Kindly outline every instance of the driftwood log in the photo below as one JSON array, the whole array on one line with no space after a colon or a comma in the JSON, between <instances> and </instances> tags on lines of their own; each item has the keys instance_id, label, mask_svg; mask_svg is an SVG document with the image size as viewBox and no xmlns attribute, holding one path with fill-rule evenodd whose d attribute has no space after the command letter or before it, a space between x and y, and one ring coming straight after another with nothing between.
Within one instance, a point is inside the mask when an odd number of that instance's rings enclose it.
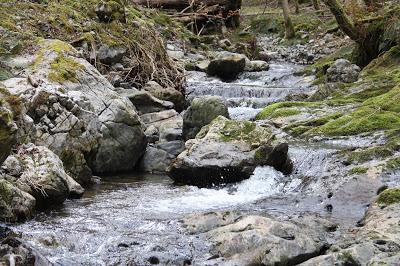
<instances>
[{"instance_id":1,"label":"driftwood log","mask_svg":"<svg viewBox=\"0 0 400 266\"><path fill-rule=\"evenodd\" d=\"M174 10L171 16L175 17L179 21L188 24L204 25L208 23L215 23L215 21L223 20L228 27L237 27L239 23L239 11L243 0L130 0L135 3L146 7L163 9L168 10Z\"/></svg>"}]
</instances>

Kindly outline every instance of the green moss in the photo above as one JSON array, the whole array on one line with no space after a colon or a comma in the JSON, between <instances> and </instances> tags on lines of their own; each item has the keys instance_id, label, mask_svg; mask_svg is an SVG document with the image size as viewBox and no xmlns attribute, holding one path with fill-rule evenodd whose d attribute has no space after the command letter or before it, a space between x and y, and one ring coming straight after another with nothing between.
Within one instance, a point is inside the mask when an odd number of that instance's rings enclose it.
<instances>
[{"instance_id":1,"label":"green moss","mask_svg":"<svg viewBox=\"0 0 400 266\"><path fill-rule=\"evenodd\" d=\"M343 58L351 60L351 55L354 48L354 45L348 45L350 46L345 46L341 48L333 54L322 58L318 60L313 64L309 66L308 66L299 72L298 74L302 74L309 75L314 74L316 75L316 79L314 82L315 85L323 83L325 80L325 75L329 67L338 59Z\"/></svg>"},{"instance_id":2,"label":"green moss","mask_svg":"<svg viewBox=\"0 0 400 266\"><path fill-rule=\"evenodd\" d=\"M395 129L400 127L400 118L399 114L369 107L364 107L358 109L355 111L327 123L322 126L312 130L310 133L313 135L339 136L350 135L357 135L357 134L379 130Z\"/></svg>"},{"instance_id":3,"label":"green moss","mask_svg":"<svg viewBox=\"0 0 400 266\"><path fill-rule=\"evenodd\" d=\"M390 159L386 164L386 168L391 170L394 169L400 169L400 156L397 157L392 159Z\"/></svg>"},{"instance_id":4,"label":"green moss","mask_svg":"<svg viewBox=\"0 0 400 266\"><path fill-rule=\"evenodd\" d=\"M297 109L291 108L281 108L283 109L278 109L271 114L270 116L271 118L286 117L293 116L301 113L301 111Z\"/></svg>"},{"instance_id":5,"label":"green moss","mask_svg":"<svg viewBox=\"0 0 400 266\"><path fill-rule=\"evenodd\" d=\"M6 203L8 205L12 202L13 194L13 187L8 181L4 180L0 180L0 199Z\"/></svg>"},{"instance_id":6,"label":"green moss","mask_svg":"<svg viewBox=\"0 0 400 266\"><path fill-rule=\"evenodd\" d=\"M395 188L391 189L388 189L383 191L379 196L377 201L379 204L392 205L390 204L400 203L400 188Z\"/></svg>"},{"instance_id":7,"label":"green moss","mask_svg":"<svg viewBox=\"0 0 400 266\"><path fill-rule=\"evenodd\" d=\"M257 147L264 143L269 143L273 139L273 135L270 130L264 127L258 126L254 122L246 121L229 120L221 116L215 118L209 126L203 128L197 136L198 137L204 136L210 129L217 129L217 133L220 140L224 142L229 142L242 141L247 143L253 147Z\"/></svg>"},{"instance_id":8,"label":"green moss","mask_svg":"<svg viewBox=\"0 0 400 266\"><path fill-rule=\"evenodd\" d=\"M283 19L279 17L272 17L261 16L253 18L252 18L250 22L250 28L253 32L258 33L277 33L283 30L284 26Z\"/></svg>"},{"instance_id":9,"label":"green moss","mask_svg":"<svg viewBox=\"0 0 400 266\"><path fill-rule=\"evenodd\" d=\"M367 173L368 169L367 167L355 167L350 170L350 174L363 174Z\"/></svg>"},{"instance_id":10,"label":"green moss","mask_svg":"<svg viewBox=\"0 0 400 266\"><path fill-rule=\"evenodd\" d=\"M301 112L292 108L295 107L313 107L321 105L321 103L305 102L278 102L280 103L276 103L269 105L262 110L256 117L257 120L261 120L273 117L285 116L285 114L293 115L294 114L298 114Z\"/></svg>"},{"instance_id":11,"label":"green moss","mask_svg":"<svg viewBox=\"0 0 400 266\"><path fill-rule=\"evenodd\" d=\"M385 146L377 146L379 147L375 147L359 151L346 152L348 157L347 160L350 163L361 163L372 160L373 159L380 159L391 156L393 155L393 151Z\"/></svg>"},{"instance_id":12,"label":"green moss","mask_svg":"<svg viewBox=\"0 0 400 266\"><path fill-rule=\"evenodd\" d=\"M51 70L49 73L48 77L50 81L62 83L66 81L72 81L72 82L76 81L76 79L77 71L81 70L85 67L84 66L75 61L73 58L68 57L61 55L60 55L52 62L50 66Z\"/></svg>"},{"instance_id":13,"label":"green moss","mask_svg":"<svg viewBox=\"0 0 400 266\"><path fill-rule=\"evenodd\" d=\"M103 43L112 46L122 46L132 52L133 61L137 60L142 63L135 65L131 72L132 77L127 78L138 83L133 85L140 87L152 79L164 86L176 86L177 89L181 89L180 74L172 60L167 56L164 45L160 37L159 31L163 31L167 26L171 36L179 38L183 35L190 36L184 26L174 22L169 23L165 15L153 9L143 9L127 1L108 1L109 5L119 7L125 6L126 24L117 19L109 23L102 23L98 18L95 12L95 7L101 1L95 0L78 1L74 0L65 0L63 1L50 1L46 4L42 1L17 1L0 5L0 24L5 30L0 36L0 55L16 54L22 51L38 54L38 39L57 39L62 40L49 49L65 52L72 47L67 44L80 45L85 42L89 48L90 52L94 52L93 47L99 48ZM45 59L38 57L33 67L37 66ZM168 26L160 25L155 20L164 24L168 22ZM165 71L154 71L154 68L167 70ZM176 85L170 81L177 80Z\"/></svg>"},{"instance_id":14,"label":"green moss","mask_svg":"<svg viewBox=\"0 0 400 266\"><path fill-rule=\"evenodd\" d=\"M5 69L3 69L0 65L0 81L3 81L8 79L11 78L11 74Z\"/></svg>"}]
</instances>

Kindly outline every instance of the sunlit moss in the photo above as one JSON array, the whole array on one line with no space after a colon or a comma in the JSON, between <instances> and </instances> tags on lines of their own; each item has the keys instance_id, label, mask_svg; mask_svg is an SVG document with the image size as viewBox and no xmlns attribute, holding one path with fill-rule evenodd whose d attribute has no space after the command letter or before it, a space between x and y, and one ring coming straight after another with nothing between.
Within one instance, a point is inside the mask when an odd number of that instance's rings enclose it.
<instances>
[{"instance_id":1,"label":"sunlit moss","mask_svg":"<svg viewBox=\"0 0 400 266\"><path fill-rule=\"evenodd\" d=\"M400 203L400 188L395 188L391 189L388 189L383 191L379 196L377 202L380 204L390 205L393 204Z\"/></svg>"}]
</instances>

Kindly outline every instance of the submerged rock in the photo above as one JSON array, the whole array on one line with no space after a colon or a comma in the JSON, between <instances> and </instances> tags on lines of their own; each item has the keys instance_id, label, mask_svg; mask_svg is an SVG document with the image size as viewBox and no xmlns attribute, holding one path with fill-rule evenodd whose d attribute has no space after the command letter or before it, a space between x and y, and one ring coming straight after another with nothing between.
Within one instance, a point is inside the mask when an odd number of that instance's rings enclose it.
<instances>
[{"instance_id":1,"label":"submerged rock","mask_svg":"<svg viewBox=\"0 0 400 266\"><path fill-rule=\"evenodd\" d=\"M195 137L202 127L208 125L212 120L221 115L229 119L229 114L228 109L226 104L222 98L217 96L204 96L202 97L196 98L192 101L191 105L188 109L183 116L183 135L185 140L190 139Z\"/></svg>"},{"instance_id":2,"label":"submerged rock","mask_svg":"<svg viewBox=\"0 0 400 266\"><path fill-rule=\"evenodd\" d=\"M114 91L114 87L87 61L79 57L78 52L70 45L57 40L45 40L40 43L41 49L35 54L33 64L26 71L30 78L15 78L4 81L5 88L12 94L19 94L25 107L21 117L19 135L24 143L32 142L39 146L46 146L60 157L69 173L82 184L90 182L92 176L91 171L99 174L133 170L136 164L143 154L147 145L143 126L131 102ZM35 80L37 84L33 86L31 80Z\"/></svg>"},{"instance_id":3,"label":"submerged rock","mask_svg":"<svg viewBox=\"0 0 400 266\"><path fill-rule=\"evenodd\" d=\"M273 166L274 168L287 174L292 171L292 163L288 155L288 145L285 143L279 143L274 140L274 136L268 128L258 126L254 123L247 121L233 121L221 116L219 116L199 132L195 139L186 142L186 150L180 154L168 169L168 174L177 184L186 184L200 186L200 187L240 181L249 178L253 172L256 166L265 165Z\"/></svg>"},{"instance_id":4,"label":"submerged rock","mask_svg":"<svg viewBox=\"0 0 400 266\"><path fill-rule=\"evenodd\" d=\"M85 190L72 178L65 172L61 160L55 154L45 147L36 146L32 144L28 144L20 147L17 153L9 157L4 164L3 169L6 173L10 174L15 180L15 186L34 197L37 205L40 208L63 203L68 197L75 198L82 196Z\"/></svg>"},{"instance_id":5,"label":"submerged rock","mask_svg":"<svg viewBox=\"0 0 400 266\"><path fill-rule=\"evenodd\" d=\"M358 231L351 239L342 240L337 243L328 250L325 255L319 256L300 265L304 266L321 265L321 266L338 265L398 265L400 261L400 226L399 222L400 218L400 190L397 189L398 197L396 201L385 202L381 201L381 195L377 202L373 203L368 210L363 222L363 226Z\"/></svg>"},{"instance_id":6,"label":"submerged rock","mask_svg":"<svg viewBox=\"0 0 400 266\"><path fill-rule=\"evenodd\" d=\"M126 48L122 47L110 47L106 45L102 45L98 51L97 53L97 57L100 62L107 65L110 65L122 62L123 56L127 53Z\"/></svg>"},{"instance_id":7,"label":"submerged rock","mask_svg":"<svg viewBox=\"0 0 400 266\"><path fill-rule=\"evenodd\" d=\"M296 265L320 254L327 247L327 229L330 224L328 221L311 216L307 216L303 218L294 218L288 221L282 221L272 218L260 216L243 216L229 212L224 213L216 212L202 214L196 214L184 219L183 224L188 231L193 234L203 233L212 244L210 252L209 265Z\"/></svg>"},{"instance_id":8,"label":"submerged rock","mask_svg":"<svg viewBox=\"0 0 400 266\"><path fill-rule=\"evenodd\" d=\"M237 78L237 76L245 70L246 62L246 58L244 55L227 52L223 52L218 54L213 60L211 60L207 68L207 73L212 76L216 76L224 80L233 80Z\"/></svg>"},{"instance_id":9,"label":"submerged rock","mask_svg":"<svg viewBox=\"0 0 400 266\"><path fill-rule=\"evenodd\" d=\"M330 82L338 82L351 83L357 81L361 70L358 66L345 59L339 59L334 62L334 63L327 71L327 81Z\"/></svg>"},{"instance_id":10,"label":"submerged rock","mask_svg":"<svg viewBox=\"0 0 400 266\"><path fill-rule=\"evenodd\" d=\"M163 173L165 172L167 168L175 157L171 154L164 150L154 147L149 147L147 148L140 165L140 170L151 173Z\"/></svg>"}]
</instances>

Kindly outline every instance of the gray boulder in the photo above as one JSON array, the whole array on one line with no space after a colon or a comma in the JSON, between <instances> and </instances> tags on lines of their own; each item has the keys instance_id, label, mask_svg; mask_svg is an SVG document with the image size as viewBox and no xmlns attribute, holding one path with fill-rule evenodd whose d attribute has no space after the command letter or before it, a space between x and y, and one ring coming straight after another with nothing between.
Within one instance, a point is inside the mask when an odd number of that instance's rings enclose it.
<instances>
[{"instance_id":1,"label":"gray boulder","mask_svg":"<svg viewBox=\"0 0 400 266\"><path fill-rule=\"evenodd\" d=\"M144 87L144 89L155 97L161 100L171 102L174 104L175 109L179 112L185 109L186 101L184 95L180 92L171 87L163 87L156 82L154 81L149 81Z\"/></svg>"},{"instance_id":2,"label":"gray boulder","mask_svg":"<svg viewBox=\"0 0 400 266\"><path fill-rule=\"evenodd\" d=\"M238 75L244 71L246 64L246 56L239 54L228 52L223 52L218 54L217 54L215 58L211 60L207 68L207 73L212 76L216 76L224 80L228 81L236 79Z\"/></svg>"},{"instance_id":3,"label":"gray boulder","mask_svg":"<svg viewBox=\"0 0 400 266\"><path fill-rule=\"evenodd\" d=\"M99 174L133 170L138 161L144 153L147 144L143 126L131 102L114 91L114 87L87 61L79 57L78 52L70 45L57 40L45 40L40 43L40 48L34 56L34 60L31 66L25 70L29 78L16 78L7 80L3 82L6 89L13 95L20 95L25 107L22 112L19 124L19 134L21 141L47 147L60 157L69 173L83 185L91 181L92 171Z\"/></svg>"},{"instance_id":4,"label":"gray boulder","mask_svg":"<svg viewBox=\"0 0 400 266\"><path fill-rule=\"evenodd\" d=\"M61 160L55 154L45 147L36 146L31 144L21 146L16 154L12 155L4 162L3 171L15 178L15 186L21 190L33 196L36 200L36 205L40 208L60 204L68 198L77 198L83 196L84 189L72 178L65 172Z\"/></svg>"},{"instance_id":5,"label":"gray boulder","mask_svg":"<svg viewBox=\"0 0 400 266\"><path fill-rule=\"evenodd\" d=\"M328 68L326 76L327 76L327 81L330 82L338 82L351 83L357 81L361 70L358 66L345 59L339 59L334 62L334 64L329 68Z\"/></svg>"},{"instance_id":6,"label":"gray boulder","mask_svg":"<svg viewBox=\"0 0 400 266\"><path fill-rule=\"evenodd\" d=\"M325 248L327 244L327 228L332 225L325 220L310 216L283 221L272 218L260 216L242 216L238 214L230 212L211 212L211 213L191 215L183 220L183 226L192 234L203 234L212 243L210 260L208 265L296 265L305 261L321 253Z\"/></svg>"},{"instance_id":7,"label":"gray boulder","mask_svg":"<svg viewBox=\"0 0 400 266\"><path fill-rule=\"evenodd\" d=\"M164 150L154 147L149 146L146 150L146 151L142 159L140 166L141 171L151 173L163 173L165 172L167 168L175 157Z\"/></svg>"},{"instance_id":8,"label":"gray boulder","mask_svg":"<svg viewBox=\"0 0 400 266\"><path fill-rule=\"evenodd\" d=\"M140 168L141 171L151 173L165 173L167 169L175 158L185 149L183 141L177 140L172 141L158 142L157 144L147 147L146 152L143 157L141 161Z\"/></svg>"},{"instance_id":9,"label":"gray boulder","mask_svg":"<svg viewBox=\"0 0 400 266\"><path fill-rule=\"evenodd\" d=\"M292 163L288 155L288 145L274 140L274 136L269 129L259 126L252 122L246 121L235 121L219 116L197 134L196 139L190 140L186 142L186 150L177 157L167 171L169 176L178 184L182 184L195 185L201 187L241 181L250 177L256 166L269 165L286 174L292 171Z\"/></svg>"},{"instance_id":10,"label":"gray boulder","mask_svg":"<svg viewBox=\"0 0 400 266\"><path fill-rule=\"evenodd\" d=\"M161 142L180 140L182 139L182 126L183 122L182 120L182 116L174 110L167 110L155 113L150 113L142 115L141 119L145 124L149 130L148 133L146 129L146 131L149 136L154 136L154 133L156 138L154 142L160 141Z\"/></svg>"},{"instance_id":11,"label":"gray boulder","mask_svg":"<svg viewBox=\"0 0 400 266\"><path fill-rule=\"evenodd\" d=\"M179 140L172 140L174 141L169 141L157 143L156 147L169 153L176 157L177 156L186 149L183 141Z\"/></svg>"},{"instance_id":12,"label":"gray boulder","mask_svg":"<svg viewBox=\"0 0 400 266\"><path fill-rule=\"evenodd\" d=\"M194 138L199 131L200 131L202 127L208 125L212 120L221 115L229 119L229 113L226 104L222 98L217 96L205 96L203 97L199 97L194 99L189 107L183 116L183 136L185 140Z\"/></svg>"},{"instance_id":13,"label":"gray boulder","mask_svg":"<svg viewBox=\"0 0 400 266\"><path fill-rule=\"evenodd\" d=\"M145 91L129 90L121 90L120 95L128 98L136 108L136 111L137 109L139 115L149 113L159 112L162 111L172 109L174 108L174 104L172 102L166 101L161 100L155 97L151 94Z\"/></svg>"},{"instance_id":14,"label":"gray boulder","mask_svg":"<svg viewBox=\"0 0 400 266\"><path fill-rule=\"evenodd\" d=\"M122 62L123 57L126 53L126 48L122 47L110 47L106 45L102 45L97 52L97 57L100 62L107 65L110 65Z\"/></svg>"},{"instance_id":15,"label":"gray boulder","mask_svg":"<svg viewBox=\"0 0 400 266\"><path fill-rule=\"evenodd\" d=\"M3 99L0 99L0 166L8 156L10 154L12 146L15 144L16 140L17 127L14 122L12 117L13 117L12 113L11 112L5 105L6 105L3 101ZM2 96L1 94L0 92L0 96Z\"/></svg>"}]
</instances>

